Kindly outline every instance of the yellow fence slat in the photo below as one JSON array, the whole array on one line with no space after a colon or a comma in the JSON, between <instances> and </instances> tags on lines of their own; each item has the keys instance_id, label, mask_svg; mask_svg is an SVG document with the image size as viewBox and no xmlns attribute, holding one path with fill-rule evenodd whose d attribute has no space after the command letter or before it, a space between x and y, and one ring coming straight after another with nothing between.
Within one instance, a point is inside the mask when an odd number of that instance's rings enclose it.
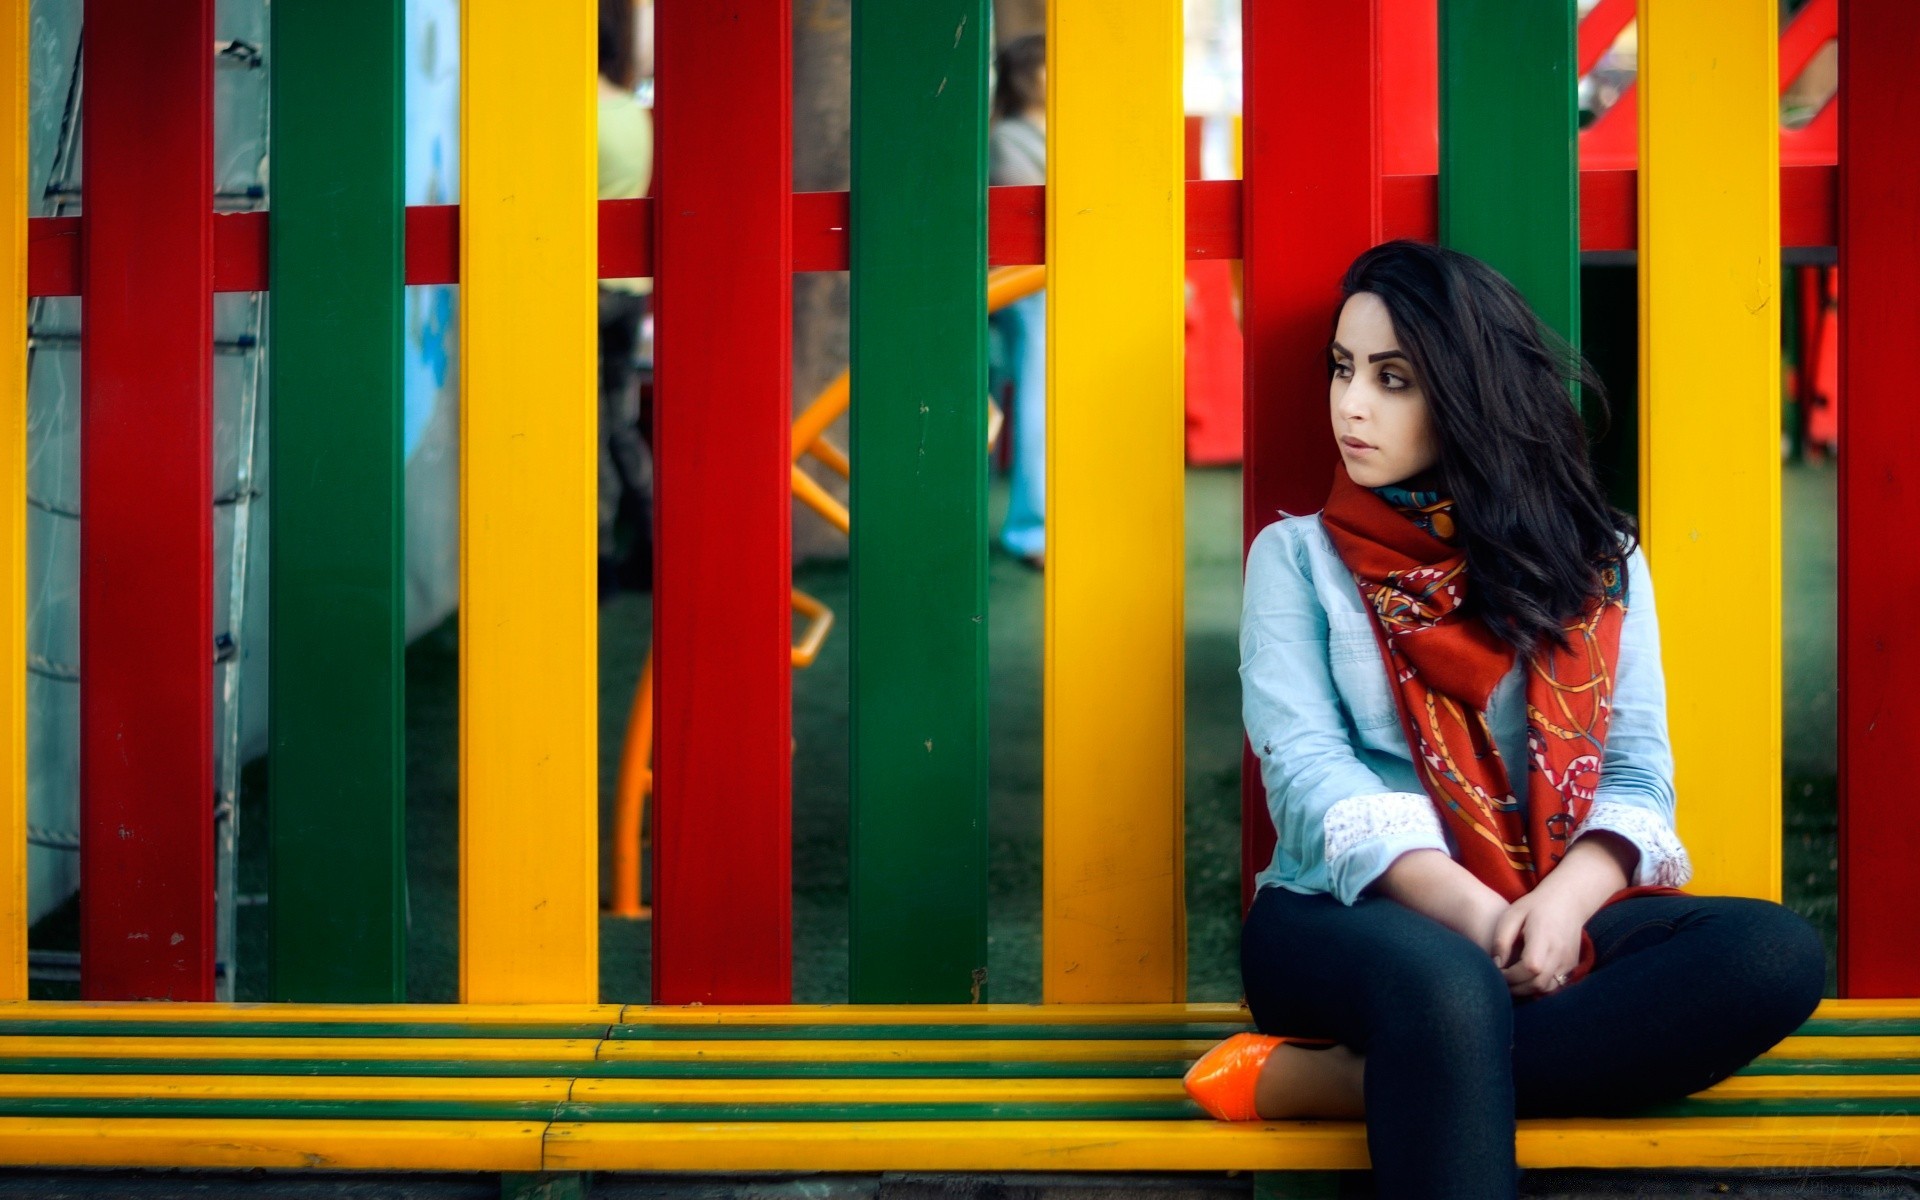
<instances>
[{"instance_id":1,"label":"yellow fence slat","mask_svg":"<svg viewBox=\"0 0 1920 1200\"><path fill-rule=\"evenodd\" d=\"M1183 848L1184 131L1181 82L1182 9L1177 0L1056 0L1048 10L1047 556L1045 586L1045 825L1043 998L1048 1002L1179 1001L1186 987Z\"/></svg>"},{"instance_id":2,"label":"yellow fence slat","mask_svg":"<svg viewBox=\"0 0 1920 1200\"><path fill-rule=\"evenodd\" d=\"M28 87L28 0L0 0L0 195L5 197L0 223L0 431L0 473L8 499L0 523L0 637L0 777L0 999L24 998L27 992L26 723L26 623L27 303Z\"/></svg>"},{"instance_id":3,"label":"yellow fence slat","mask_svg":"<svg viewBox=\"0 0 1920 1200\"><path fill-rule=\"evenodd\" d=\"M1781 596L1777 6L1769 3L1701 4L1688 0L1642 0L1639 12L1640 112L1639 231L1641 450L1641 519L1659 600L1670 731L1676 758L1677 826L1696 868L1690 889L1701 894L1736 894L1779 900L1781 889Z\"/></svg>"},{"instance_id":4,"label":"yellow fence slat","mask_svg":"<svg viewBox=\"0 0 1920 1200\"><path fill-rule=\"evenodd\" d=\"M597 996L596 522L596 271L595 16L589 4L531 5L514 0L474 0L462 8L461 363L463 384L460 661L460 998L469 1002L592 1002Z\"/></svg>"}]
</instances>

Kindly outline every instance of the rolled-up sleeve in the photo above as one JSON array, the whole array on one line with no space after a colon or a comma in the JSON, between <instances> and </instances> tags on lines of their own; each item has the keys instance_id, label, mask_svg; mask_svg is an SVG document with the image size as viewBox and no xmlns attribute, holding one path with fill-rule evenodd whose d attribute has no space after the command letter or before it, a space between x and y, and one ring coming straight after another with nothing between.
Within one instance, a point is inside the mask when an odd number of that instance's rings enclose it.
<instances>
[{"instance_id":1,"label":"rolled-up sleeve","mask_svg":"<svg viewBox=\"0 0 1920 1200\"><path fill-rule=\"evenodd\" d=\"M1606 830L1625 838L1640 851L1631 884L1681 887L1693 877L1690 859L1675 830L1674 766L1667 727L1666 695L1653 587L1643 552L1637 545L1627 561L1627 607L1616 664L1610 723L1594 802L1568 843L1593 830Z\"/></svg>"},{"instance_id":2,"label":"rolled-up sleeve","mask_svg":"<svg viewBox=\"0 0 1920 1200\"><path fill-rule=\"evenodd\" d=\"M1314 591L1298 529L1285 520L1263 529L1248 553L1241 625L1242 716L1260 767L1280 852L1299 866L1301 879L1311 879L1324 870L1330 893L1349 906L1402 854L1419 848L1448 849L1439 819L1426 795L1393 791L1358 756L1330 674L1327 616Z\"/></svg>"}]
</instances>

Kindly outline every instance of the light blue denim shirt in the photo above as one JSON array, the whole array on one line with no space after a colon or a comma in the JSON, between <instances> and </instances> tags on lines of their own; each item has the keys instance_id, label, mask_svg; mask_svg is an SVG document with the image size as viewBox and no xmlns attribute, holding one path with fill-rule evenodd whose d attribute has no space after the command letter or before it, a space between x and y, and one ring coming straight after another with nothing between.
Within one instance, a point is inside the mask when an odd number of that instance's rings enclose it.
<instances>
[{"instance_id":1,"label":"light blue denim shirt","mask_svg":"<svg viewBox=\"0 0 1920 1200\"><path fill-rule=\"evenodd\" d=\"M1422 847L1458 851L1416 775L1378 644L1355 582L1316 515L1282 518L1261 531L1248 553L1241 624L1243 721L1257 756L1278 841L1273 859L1255 882L1303 893L1331 893L1350 906L1401 854ZM1691 864L1674 830L1675 795L1654 595L1644 554L1636 545L1627 562L1627 609L1615 672L1612 714L1595 801L1568 843L1593 829L1609 829L1636 845L1641 853L1632 883L1680 886L1691 878ZM1487 715L1500 755L1524 795L1525 729L1524 664L1518 661L1491 696Z\"/></svg>"}]
</instances>

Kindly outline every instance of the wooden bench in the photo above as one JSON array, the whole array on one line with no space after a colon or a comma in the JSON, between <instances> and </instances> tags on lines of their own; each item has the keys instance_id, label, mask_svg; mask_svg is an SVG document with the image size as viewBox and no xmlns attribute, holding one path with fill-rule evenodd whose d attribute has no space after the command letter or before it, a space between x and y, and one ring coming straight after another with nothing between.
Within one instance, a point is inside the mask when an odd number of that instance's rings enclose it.
<instances>
[{"instance_id":1,"label":"wooden bench","mask_svg":"<svg viewBox=\"0 0 1920 1200\"><path fill-rule=\"evenodd\" d=\"M1346 1120L1229 1125L1203 1117L1180 1088L1185 1066L1216 1039L1248 1027L1245 1009L1230 1005L861 1007L441 1006L379 1007L36 1003L0 1005L0 1165L19 1167L323 1168L368 1171L1188 1171L1333 1172L1367 1167L1364 1125ZM1920 1161L1920 1002L1827 1001L1796 1035L1712 1090L1629 1118L1525 1120L1518 1131L1523 1167L1878 1167ZM1311 1174L1292 1177L1292 1194L1311 1194Z\"/></svg>"}]
</instances>

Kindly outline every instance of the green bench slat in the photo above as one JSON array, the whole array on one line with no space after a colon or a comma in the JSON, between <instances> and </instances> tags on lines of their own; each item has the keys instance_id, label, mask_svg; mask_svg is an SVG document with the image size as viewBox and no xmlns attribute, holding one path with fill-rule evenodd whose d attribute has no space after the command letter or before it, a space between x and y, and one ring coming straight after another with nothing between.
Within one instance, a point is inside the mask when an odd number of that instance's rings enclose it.
<instances>
[{"instance_id":1,"label":"green bench slat","mask_svg":"<svg viewBox=\"0 0 1920 1200\"><path fill-rule=\"evenodd\" d=\"M106 1020L0 1020L0 1036L155 1037L543 1038L679 1041L956 1040L1070 1040L1185 1039L1218 1040L1253 1028L1248 1024L1204 1023L1104 1025L1015 1025L1011 1026L882 1024L858 1025L620 1025L564 1023L457 1026L399 1022L388 1023L108 1021Z\"/></svg>"},{"instance_id":2,"label":"green bench slat","mask_svg":"<svg viewBox=\"0 0 1920 1200\"><path fill-rule=\"evenodd\" d=\"M571 1102L562 1105L559 1119L575 1121L671 1122L806 1121L1103 1120L1162 1120L1205 1119L1204 1111L1188 1100L1168 1101L944 1103L897 1104L882 1102L791 1104L653 1104L630 1102L596 1104Z\"/></svg>"},{"instance_id":3,"label":"green bench slat","mask_svg":"<svg viewBox=\"0 0 1920 1200\"><path fill-rule=\"evenodd\" d=\"M891 1040L916 1041L969 1040L1175 1040L1186 1039L1219 1040L1254 1028L1248 1024L1187 1023L1116 1025L918 1025L896 1024L792 1026L767 1025L677 1026L618 1025L610 1033L613 1040Z\"/></svg>"},{"instance_id":4,"label":"green bench slat","mask_svg":"<svg viewBox=\"0 0 1920 1200\"><path fill-rule=\"evenodd\" d=\"M651 1078L664 1079L714 1078L767 1079L1179 1078L1186 1071L1187 1060L1116 1062L700 1062L500 1060L308 1059L158 1059L94 1057L33 1057L0 1060L0 1074L89 1074L343 1076ZM1737 1075L1920 1075L1920 1059L1764 1059L1740 1069Z\"/></svg>"},{"instance_id":5,"label":"green bench slat","mask_svg":"<svg viewBox=\"0 0 1920 1200\"><path fill-rule=\"evenodd\" d=\"M1820 1097L1709 1099L1694 1097L1674 1103L1651 1106L1621 1115L1633 1118L1667 1118L1765 1116L1771 1117L1816 1116L1910 1116L1920 1097L1860 1097L1824 1096Z\"/></svg>"},{"instance_id":6,"label":"green bench slat","mask_svg":"<svg viewBox=\"0 0 1920 1200\"><path fill-rule=\"evenodd\" d=\"M1116 1120L1204 1120L1201 1108L1186 1100L902 1103L872 1102L806 1104L589 1102L288 1099L55 1097L0 1099L0 1117L191 1117L237 1119L484 1120L535 1118L545 1120L626 1122L889 1121ZM1693 1099L1616 1114L1624 1119L1670 1119L1699 1117L1910 1116L1914 1097L1838 1097Z\"/></svg>"},{"instance_id":7,"label":"green bench slat","mask_svg":"<svg viewBox=\"0 0 1920 1200\"><path fill-rule=\"evenodd\" d=\"M0 1075L23 1074L345 1076L646 1078L825 1079L930 1078L1179 1078L1189 1065L1184 1059L1134 1062L701 1062L488 1060L308 1059L166 1059L46 1056L0 1060Z\"/></svg>"},{"instance_id":8,"label":"green bench slat","mask_svg":"<svg viewBox=\"0 0 1920 1200\"><path fill-rule=\"evenodd\" d=\"M558 1023L461 1025L412 1022L282 1022L247 1020L211 1022L35 1019L0 1019L0 1036L146 1037L371 1038L428 1038L607 1039L611 1027L605 1023Z\"/></svg>"},{"instance_id":9,"label":"green bench slat","mask_svg":"<svg viewBox=\"0 0 1920 1200\"><path fill-rule=\"evenodd\" d=\"M1737 1075L1800 1075L1909 1074L1920 1073L1920 1059L1888 1058L1850 1059L1807 1058L1803 1059L1760 1059L1736 1071Z\"/></svg>"},{"instance_id":10,"label":"green bench slat","mask_svg":"<svg viewBox=\"0 0 1920 1200\"><path fill-rule=\"evenodd\" d=\"M0 1036L147 1036L162 1037L541 1038L679 1041L683 1040L796 1041L827 1040L1041 1040L1220 1039L1253 1029L1248 1023L1208 1022L1058 1025L1041 1023L1009 1025L878 1023L851 1025L825 1023L805 1025L764 1024L592 1023L576 1022L467 1024L343 1021L338 1022L245 1020L194 1022L47 1018L43 1019L0 1019ZM1920 1019L1811 1019L1796 1031L1796 1036L1920 1036Z\"/></svg>"},{"instance_id":11,"label":"green bench slat","mask_svg":"<svg viewBox=\"0 0 1920 1200\"><path fill-rule=\"evenodd\" d=\"M484 1120L534 1118L546 1120L637 1122L1014 1120L1155 1120L1204 1119L1203 1110L1188 1101L933 1103L894 1104L882 1102L807 1104L588 1102L367 1100L58 1097L33 1099L0 1099L0 1117L190 1117L244 1119L300 1118L305 1119Z\"/></svg>"},{"instance_id":12,"label":"green bench slat","mask_svg":"<svg viewBox=\"0 0 1920 1200\"><path fill-rule=\"evenodd\" d=\"M472 1025L453 1027L428 1023L389 1023L108 1021L47 1019L43 1020L0 1020L0 1036L145 1036L162 1037L541 1038L681 1041L948 1040L1216 1040L1253 1029L1247 1024L1208 1023L1104 1025L1022 1025L1000 1026L883 1024L861 1025L616 1025L572 1023ZM1794 1036L1920 1036L1920 1020L1815 1020L1805 1023Z\"/></svg>"},{"instance_id":13,"label":"green bench slat","mask_svg":"<svg viewBox=\"0 0 1920 1200\"><path fill-rule=\"evenodd\" d=\"M1797 1030L1795 1036L1920 1036L1920 1020L1906 1019L1839 1019L1815 1018L1807 1021Z\"/></svg>"},{"instance_id":14,"label":"green bench slat","mask_svg":"<svg viewBox=\"0 0 1920 1200\"><path fill-rule=\"evenodd\" d=\"M48 1097L32 1099L0 1099L0 1117L74 1117L276 1119L491 1120L556 1119L559 1106L551 1102L487 1100L466 1101L238 1099Z\"/></svg>"}]
</instances>

